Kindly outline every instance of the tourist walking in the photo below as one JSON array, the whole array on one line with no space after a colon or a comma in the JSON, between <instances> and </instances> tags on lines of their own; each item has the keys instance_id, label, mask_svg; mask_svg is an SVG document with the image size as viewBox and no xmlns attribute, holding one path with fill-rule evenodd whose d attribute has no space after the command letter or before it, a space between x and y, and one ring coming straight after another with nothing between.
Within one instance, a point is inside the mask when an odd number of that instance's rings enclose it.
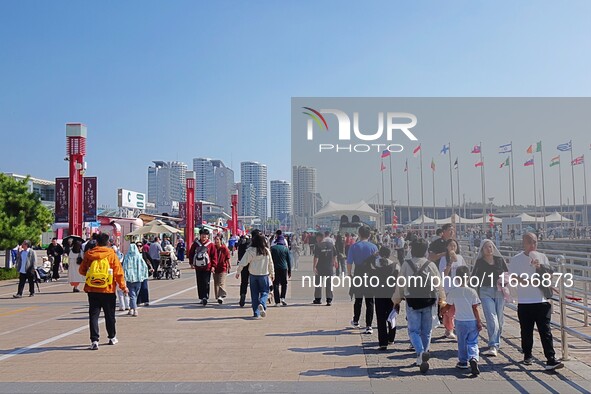
<instances>
[{"instance_id":1,"label":"tourist walking","mask_svg":"<svg viewBox=\"0 0 591 394\"><path fill-rule=\"evenodd\" d=\"M57 280L60 278L59 271L60 273L62 255L64 254L64 250L62 246L57 242L57 238L53 237L51 243L48 247L46 251L49 260L52 264L52 279Z\"/></svg>"},{"instance_id":2,"label":"tourist walking","mask_svg":"<svg viewBox=\"0 0 591 394\"><path fill-rule=\"evenodd\" d=\"M290 252L285 243L286 241L283 235L278 235L275 241L276 243L270 249L274 266L275 278L273 282L273 291L275 306L287 306L286 298L288 283L288 279L291 278L292 264Z\"/></svg>"},{"instance_id":3,"label":"tourist walking","mask_svg":"<svg viewBox=\"0 0 591 394\"><path fill-rule=\"evenodd\" d=\"M29 296L31 297L35 295L36 256L35 251L31 247L31 242L28 240L24 240L21 244L17 251L16 259L15 263L17 271L19 275L19 281L17 291L17 293L13 295L13 298L22 298L25 282L28 281L29 287Z\"/></svg>"},{"instance_id":4,"label":"tourist walking","mask_svg":"<svg viewBox=\"0 0 591 394\"><path fill-rule=\"evenodd\" d=\"M214 239L217 257L217 263L213 270L214 288L214 296L219 304L223 304L227 294L225 287L226 278L231 269L230 262L230 251L226 245L222 241L221 237L217 236Z\"/></svg>"},{"instance_id":5,"label":"tourist walking","mask_svg":"<svg viewBox=\"0 0 591 394\"><path fill-rule=\"evenodd\" d=\"M316 239L314 251L313 266L313 270L315 274L314 283L314 297L313 304L322 304L322 289L325 288L326 305L331 307L333 299L332 282L331 278L334 274L334 269L338 266L337 257L337 252L333 242L329 237L330 233L324 236L320 231L316 235Z\"/></svg>"},{"instance_id":6,"label":"tourist walking","mask_svg":"<svg viewBox=\"0 0 591 394\"><path fill-rule=\"evenodd\" d=\"M200 237L193 242L189 252L189 261L196 274L197 289L199 301L203 306L207 305L209 297L210 291L211 272L217 265L217 255L215 245L209 240L210 232L207 228L202 228L199 232Z\"/></svg>"},{"instance_id":7,"label":"tourist walking","mask_svg":"<svg viewBox=\"0 0 591 394\"><path fill-rule=\"evenodd\" d=\"M148 271L149 269L147 264L144 260L141 253L136 245L132 243L127 253L124 258L122 265L124 271L126 284L129 291L129 306L130 306L128 314L134 317L138 316L137 298L143 282L148 279Z\"/></svg>"},{"instance_id":8,"label":"tourist walking","mask_svg":"<svg viewBox=\"0 0 591 394\"><path fill-rule=\"evenodd\" d=\"M399 273L399 263L390 259L391 252L390 248L384 246L379 249L379 256L370 262L370 268L368 272L368 276L374 276L379 279L379 283L385 286L373 289L374 295L378 334L379 350L387 350L387 346L394 342L396 334L396 327L389 324L388 319L394 307L392 300L396 287L393 285L388 285L389 281L396 280ZM396 311L399 312L399 306Z\"/></svg>"},{"instance_id":9,"label":"tourist walking","mask_svg":"<svg viewBox=\"0 0 591 394\"><path fill-rule=\"evenodd\" d=\"M243 267L241 272L240 293L240 298L239 303L240 307L244 307L246 300L246 296L248 291L249 277L249 272L247 268ZM251 245L251 238L248 236L242 235L238 242L238 262L240 262L248 249ZM259 230L252 230L251 237L259 233Z\"/></svg>"},{"instance_id":10,"label":"tourist walking","mask_svg":"<svg viewBox=\"0 0 591 394\"><path fill-rule=\"evenodd\" d=\"M158 277L159 273L158 269L160 265L160 255L163 251L162 245L161 245L159 237L156 237L149 247L149 254L152 266L154 270L153 274L154 278Z\"/></svg>"},{"instance_id":11,"label":"tourist walking","mask_svg":"<svg viewBox=\"0 0 591 394\"><path fill-rule=\"evenodd\" d=\"M453 279L456 275L457 267L466 266L464 258L459 253L459 248L456 240L452 239L448 239L446 243L446 254L439 260L439 269L443 281L443 285L445 293L448 294L453 286ZM446 309L445 313L442 312L443 320L443 324L445 328L445 337L453 339L457 339L454 333L454 324L455 308L451 307Z\"/></svg>"},{"instance_id":12,"label":"tourist walking","mask_svg":"<svg viewBox=\"0 0 591 394\"><path fill-rule=\"evenodd\" d=\"M73 289L72 292L80 292L78 287L80 283L84 283L86 278L79 273L79 267L82 262L84 254L82 250L82 243L78 240L74 240L71 246L68 256L69 265L68 268L68 278L69 282Z\"/></svg>"}]
</instances>

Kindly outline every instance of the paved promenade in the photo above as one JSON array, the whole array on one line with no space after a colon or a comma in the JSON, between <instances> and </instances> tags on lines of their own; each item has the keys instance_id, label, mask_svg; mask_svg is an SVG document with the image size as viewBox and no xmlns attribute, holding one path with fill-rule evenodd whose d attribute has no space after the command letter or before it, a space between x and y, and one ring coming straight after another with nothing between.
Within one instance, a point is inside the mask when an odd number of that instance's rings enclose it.
<instances>
[{"instance_id":1,"label":"paved promenade","mask_svg":"<svg viewBox=\"0 0 591 394\"><path fill-rule=\"evenodd\" d=\"M345 289L336 290L334 306L312 305L312 290L301 287L301 276L311 272L311 259L304 257L291 280L287 307L270 307L266 318L253 321L250 307L240 308L237 303L239 283L232 275L228 279L229 298L226 304L197 305L194 274L185 267L180 280L150 281L151 306L139 308L139 318L128 317L125 312L118 312L117 327L120 343L114 346L106 346L106 332L102 323L99 351L89 351L86 294L72 292L65 279L56 282L41 284L41 293L31 298L11 299L16 290L16 281L0 282L0 393L51 392L68 393L89 392L161 393L202 392L410 392L456 393L469 392L524 392L591 393L591 366L574 358L558 373L548 373L543 370L541 347L536 333L535 354L539 361L528 367L520 364L518 326L514 312L508 309L502 347L498 358L481 358L481 375L476 378L454 368L456 361L456 342L443 338L443 328L434 329L431 370L422 376L414 364L415 354L410 351L404 316L398 319L399 327L396 343L386 352L377 351L377 328L372 336L348 327L352 314L352 304ZM582 360L589 349L580 343L571 353Z\"/></svg>"}]
</instances>

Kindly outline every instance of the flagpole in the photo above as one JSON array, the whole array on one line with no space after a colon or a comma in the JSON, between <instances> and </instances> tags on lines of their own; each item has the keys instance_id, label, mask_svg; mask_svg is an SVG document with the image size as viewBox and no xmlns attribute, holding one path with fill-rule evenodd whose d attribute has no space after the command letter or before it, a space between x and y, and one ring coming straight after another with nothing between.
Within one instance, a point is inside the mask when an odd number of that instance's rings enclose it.
<instances>
[{"instance_id":1,"label":"flagpole","mask_svg":"<svg viewBox=\"0 0 591 394\"><path fill-rule=\"evenodd\" d=\"M564 229L563 228L563 210L562 191L562 186L561 165L560 154L559 157L559 164L558 162L559 170L559 199L560 205L561 225L561 235L563 235L562 233Z\"/></svg>"},{"instance_id":2,"label":"flagpole","mask_svg":"<svg viewBox=\"0 0 591 394\"><path fill-rule=\"evenodd\" d=\"M506 171L508 171L508 176L509 186L508 191L509 189L509 204L512 205L511 202L512 198L511 193L512 188L511 181L511 168L510 168ZM508 157L507 159L509 159ZM510 164L511 166L511 163Z\"/></svg>"},{"instance_id":3,"label":"flagpole","mask_svg":"<svg viewBox=\"0 0 591 394\"><path fill-rule=\"evenodd\" d=\"M423 174L423 169L422 152L422 148L419 144L420 150L419 148L420 162L420 169L421 191L421 212L422 216L421 227L421 233L423 238L425 237L424 220L424 195Z\"/></svg>"},{"instance_id":4,"label":"flagpole","mask_svg":"<svg viewBox=\"0 0 591 394\"><path fill-rule=\"evenodd\" d=\"M390 174L390 190L391 210L391 221L393 225L394 207L393 188L393 184L392 165L392 155L390 152L389 156ZM394 226L392 226L392 231L394 230Z\"/></svg>"},{"instance_id":5,"label":"flagpole","mask_svg":"<svg viewBox=\"0 0 591 394\"><path fill-rule=\"evenodd\" d=\"M435 179L434 172L435 174L434 163L434 158L432 158L432 182L433 200L433 220L437 219L436 218L436 212L435 193Z\"/></svg>"},{"instance_id":6,"label":"flagpole","mask_svg":"<svg viewBox=\"0 0 591 394\"><path fill-rule=\"evenodd\" d=\"M407 196L407 207L408 219L409 223L412 222L411 216L410 199L409 179L409 177L408 158L407 157L405 165L406 171L406 176Z\"/></svg>"},{"instance_id":7,"label":"flagpole","mask_svg":"<svg viewBox=\"0 0 591 394\"><path fill-rule=\"evenodd\" d=\"M532 164L533 176L533 180L534 206L535 224L535 228L537 231L538 227L537 209L536 184L536 178L535 165L535 161L532 155Z\"/></svg>"},{"instance_id":8,"label":"flagpole","mask_svg":"<svg viewBox=\"0 0 591 394\"><path fill-rule=\"evenodd\" d=\"M452 224L454 221L453 219L455 211L454 202L453 180L452 161L451 142L448 142L449 165L450 177L450 184L451 200L452 214L451 213L452 220Z\"/></svg>"},{"instance_id":9,"label":"flagpole","mask_svg":"<svg viewBox=\"0 0 591 394\"><path fill-rule=\"evenodd\" d=\"M382 221L383 219L382 225L382 229L384 233L385 231L386 222L385 213L385 201L384 180L384 170L383 159L381 159L381 168L382 197Z\"/></svg>"},{"instance_id":10,"label":"flagpole","mask_svg":"<svg viewBox=\"0 0 591 394\"><path fill-rule=\"evenodd\" d=\"M511 147L511 178L512 188L511 186L512 194L512 206L513 216L515 216L515 208L516 204L515 197L515 184L514 179L515 181L514 172L514 162L512 145L512 141L510 141Z\"/></svg>"},{"instance_id":11,"label":"flagpole","mask_svg":"<svg viewBox=\"0 0 591 394\"><path fill-rule=\"evenodd\" d=\"M583 221L583 225L586 226L588 225L588 221L587 202L587 194L586 173L586 165L584 155L582 156L583 160L583 164L582 162L583 167L584 181L584 209L585 217Z\"/></svg>"},{"instance_id":12,"label":"flagpole","mask_svg":"<svg viewBox=\"0 0 591 394\"><path fill-rule=\"evenodd\" d=\"M482 163L481 168L481 180L482 202L482 212L483 218L482 216L483 224L483 231L486 232L486 212L485 191L484 169L483 155L482 150L482 142L479 142L480 152L480 162Z\"/></svg>"},{"instance_id":13,"label":"flagpole","mask_svg":"<svg viewBox=\"0 0 591 394\"><path fill-rule=\"evenodd\" d=\"M574 232L576 238L576 232L578 227L577 222L576 201L575 186L574 167L573 162L574 158L573 157L573 150L572 141L573 140L569 141L570 146L571 166L572 187L573 195L573 211L575 228Z\"/></svg>"},{"instance_id":14,"label":"flagpole","mask_svg":"<svg viewBox=\"0 0 591 394\"><path fill-rule=\"evenodd\" d=\"M540 142L540 152L541 165L542 187L542 192L543 222L543 227L544 233L547 231L546 214L545 189L544 167L543 153L541 140Z\"/></svg>"},{"instance_id":15,"label":"flagpole","mask_svg":"<svg viewBox=\"0 0 591 394\"><path fill-rule=\"evenodd\" d=\"M456 158L457 165L456 169L457 175L457 191L459 208L458 212L459 217L459 221L458 222L460 226L461 227L461 207L460 188L460 182L459 163L457 159ZM461 228L460 229L461 232Z\"/></svg>"}]
</instances>

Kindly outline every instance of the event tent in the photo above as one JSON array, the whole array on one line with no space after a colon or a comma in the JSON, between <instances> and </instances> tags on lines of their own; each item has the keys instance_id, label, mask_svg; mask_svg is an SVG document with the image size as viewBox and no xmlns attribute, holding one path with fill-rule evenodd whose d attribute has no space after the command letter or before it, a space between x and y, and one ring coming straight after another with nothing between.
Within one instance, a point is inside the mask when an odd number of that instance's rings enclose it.
<instances>
[{"instance_id":1,"label":"event tent","mask_svg":"<svg viewBox=\"0 0 591 394\"><path fill-rule=\"evenodd\" d=\"M356 203L346 204L337 203L330 201L323 207L313 216L317 218L320 217L344 215L359 215L378 216L378 213L369 206L365 201L362 200Z\"/></svg>"}]
</instances>

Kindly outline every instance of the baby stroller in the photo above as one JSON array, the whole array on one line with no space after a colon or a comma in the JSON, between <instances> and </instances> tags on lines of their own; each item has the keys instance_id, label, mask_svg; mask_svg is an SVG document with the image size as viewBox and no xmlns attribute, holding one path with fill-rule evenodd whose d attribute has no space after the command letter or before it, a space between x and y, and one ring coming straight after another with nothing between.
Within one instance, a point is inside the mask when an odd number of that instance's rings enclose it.
<instances>
[{"instance_id":1,"label":"baby stroller","mask_svg":"<svg viewBox=\"0 0 591 394\"><path fill-rule=\"evenodd\" d=\"M158 280L164 277L166 279L171 279L180 278L181 273L177 266L177 261L173 259L170 255L161 255L160 265L158 270L159 272L157 276Z\"/></svg>"}]
</instances>

